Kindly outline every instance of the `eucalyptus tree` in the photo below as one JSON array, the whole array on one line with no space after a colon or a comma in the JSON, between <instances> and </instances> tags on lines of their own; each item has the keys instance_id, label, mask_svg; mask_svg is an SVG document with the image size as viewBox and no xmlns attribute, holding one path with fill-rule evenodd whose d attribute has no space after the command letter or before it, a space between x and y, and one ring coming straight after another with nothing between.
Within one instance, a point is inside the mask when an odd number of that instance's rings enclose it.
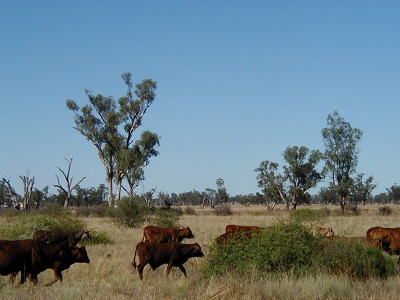
<instances>
[{"instance_id":1,"label":"eucalyptus tree","mask_svg":"<svg viewBox=\"0 0 400 300\"><path fill-rule=\"evenodd\" d=\"M63 186L60 181L59 176L58 178L57 174L55 175L57 179L57 184L52 185L57 188L58 188L64 193L65 197L64 206L63 204L64 209L67 209L69 205L70 199L71 199L73 190L77 189L77 188L81 182L86 178L84 177L78 181L74 186L73 183L73 176L71 176L71 167L73 158L72 157L69 161L66 157L65 159L68 163L68 167L66 172L62 170L62 169L58 167L59 171L62 173L64 178L66 182L66 186Z\"/></svg>"},{"instance_id":2,"label":"eucalyptus tree","mask_svg":"<svg viewBox=\"0 0 400 300\"><path fill-rule=\"evenodd\" d=\"M89 140L96 147L99 156L106 170L106 177L108 184L108 200L109 206L113 206L114 201L113 196L113 182L115 179L116 187L115 200L119 200L122 186L122 180L130 174L135 178L140 174L139 179L144 175L137 169L143 169L147 164L150 157L159 154L154 148L159 145L159 138L156 134L149 132L143 133L139 141L135 143L134 138L134 133L137 128L141 126L143 117L155 99L155 91L157 87L157 83L150 79L144 79L142 82L135 85L134 92L131 73L125 73L121 76L127 87L127 92L126 96L120 97L117 103L112 96L106 97L100 94L95 96L89 90L85 90L89 103L80 109L74 100L70 99L66 101L67 108L73 111L75 115L75 129Z\"/></svg>"},{"instance_id":3,"label":"eucalyptus tree","mask_svg":"<svg viewBox=\"0 0 400 300\"><path fill-rule=\"evenodd\" d=\"M289 202L287 197L286 180L285 176L279 172L278 168L280 164L267 160L261 162L259 167L254 170L257 174L257 179L258 187L261 188L266 200L267 206L269 207L271 200L269 199L277 199L278 197L286 204L286 208L289 209Z\"/></svg>"},{"instance_id":4,"label":"eucalyptus tree","mask_svg":"<svg viewBox=\"0 0 400 300\"><path fill-rule=\"evenodd\" d=\"M351 201L355 204L362 203L360 204L365 205L366 201L371 200L372 198L372 192L377 186L378 185L373 183L373 176L370 176L364 180L364 175L366 174L360 173L362 174L357 174L353 180L353 182L352 186L350 190L350 197Z\"/></svg>"},{"instance_id":5,"label":"eucalyptus tree","mask_svg":"<svg viewBox=\"0 0 400 300\"><path fill-rule=\"evenodd\" d=\"M294 146L292 147L287 147L283 154L285 160L288 164L287 166L283 166L284 171L284 175L288 182L288 192L291 197L292 207L295 210L299 199L307 196L306 192L317 185L323 177L323 174L317 170L317 166L322 158L322 153L318 150L314 150L310 151L306 146Z\"/></svg>"},{"instance_id":6,"label":"eucalyptus tree","mask_svg":"<svg viewBox=\"0 0 400 300\"><path fill-rule=\"evenodd\" d=\"M400 185L399 187L396 183L389 188L386 189L387 191L388 198L395 204L398 204L400 201Z\"/></svg>"},{"instance_id":7,"label":"eucalyptus tree","mask_svg":"<svg viewBox=\"0 0 400 300\"><path fill-rule=\"evenodd\" d=\"M216 181L217 188L216 195L217 200L220 204L224 204L228 203L229 199L229 196L225 187L225 184L223 179L222 178L218 178Z\"/></svg>"},{"instance_id":8,"label":"eucalyptus tree","mask_svg":"<svg viewBox=\"0 0 400 300\"><path fill-rule=\"evenodd\" d=\"M327 120L327 127L322 129L322 133L325 149L325 166L328 174L331 178L331 186L339 197L339 203L342 211L344 211L346 203L346 199L349 195L353 180L351 176L355 173L358 162L358 156L359 150L358 145L362 137L363 133L360 129L351 127L351 124L341 117L336 110L333 114L329 114Z\"/></svg>"}]
</instances>

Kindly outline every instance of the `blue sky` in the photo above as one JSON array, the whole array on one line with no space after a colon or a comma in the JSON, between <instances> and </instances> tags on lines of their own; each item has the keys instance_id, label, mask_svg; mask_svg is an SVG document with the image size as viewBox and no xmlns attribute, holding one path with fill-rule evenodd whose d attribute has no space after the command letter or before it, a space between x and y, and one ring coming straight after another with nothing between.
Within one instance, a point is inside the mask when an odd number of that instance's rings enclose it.
<instances>
[{"instance_id":1,"label":"blue sky","mask_svg":"<svg viewBox=\"0 0 400 300\"><path fill-rule=\"evenodd\" d=\"M18 175L35 177L35 187L41 189L48 184L53 193L56 175L61 175L57 168L67 169L65 158L73 158L72 171L75 183L85 176L82 187L95 187L105 182L105 171L94 147L74 129L73 114L65 106L66 99L74 99L81 107L87 103L84 88L117 99L127 93L120 75L131 71L135 84L148 77L158 82L157 96L137 133L149 129L161 137L158 157L153 158L145 172L146 179L137 190L138 194L156 187L157 192L175 193L216 187L216 179L222 178L230 195L254 193L258 191L255 170L264 159L284 164L282 153L289 146L301 146L323 150L321 131L326 125L327 116L337 110L350 123L364 132L360 145L358 172L373 176L378 186L374 193L385 192L386 188L400 181L399 139L400 119L400 1L96 1L0 1L0 99L1 103L0 176L9 180L18 193L22 193L22 183Z\"/></svg>"}]
</instances>

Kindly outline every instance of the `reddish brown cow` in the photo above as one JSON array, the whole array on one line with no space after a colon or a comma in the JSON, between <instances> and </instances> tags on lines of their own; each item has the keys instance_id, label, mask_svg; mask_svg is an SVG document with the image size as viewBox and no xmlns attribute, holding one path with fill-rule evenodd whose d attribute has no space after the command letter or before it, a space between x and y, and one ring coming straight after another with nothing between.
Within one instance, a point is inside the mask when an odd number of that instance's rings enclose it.
<instances>
[{"instance_id":1,"label":"reddish brown cow","mask_svg":"<svg viewBox=\"0 0 400 300\"><path fill-rule=\"evenodd\" d=\"M226 226L225 231L227 233L243 232L254 231L261 231L259 230L266 229L264 227L254 226L234 225L232 224Z\"/></svg>"},{"instance_id":2,"label":"reddish brown cow","mask_svg":"<svg viewBox=\"0 0 400 300\"><path fill-rule=\"evenodd\" d=\"M142 242L164 243L175 242L181 243L183 239L187 238L190 239L194 238L194 235L189 227L181 228L171 228L152 226L148 226L144 228L143 237Z\"/></svg>"},{"instance_id":3,"label":"reddish brown cow","mask_svg":"<svg viewBox=\"0 0 400 300\"><path fill-rule=\"evenodd\" d=\"M376 226L368 229L366 235L371 245L376 246L387 252L391 254L400 254L400 227L394 228L388 228Z\"/></svg>"},{"instance_id":4,"label":"reddish brown cow","mask_svg":"<svg viewBox=\"0 0 400 300\"><path fill-rule=\"evenodd\" d=\"M69 242L70 246L75 246L81 240L91 241L91 238L87 229L82 229L77 231L73 231L64 229L58 229L54 230L38 230L34 232L33 237L35 240L39 240L46 243L60 243L65 240Z\"/></svg>"},{"instance_id":5,"label":"reddish brown cow","mask_svg":"<svg viewBox=\"0 0 400 300\"><path fill-rule=\"evenodd\" d=\"M132 265L135 270L137 267L140 280L143 280L143 270L146 265L149 264L153 270L164 264L168 264L167 269L167 277L172 267L178 267L187 278L186 270L183 265L189 258L196 257L203 257L204 255L199 244L198 243L192 244L168 243L141 242L137 244ZM139 264L136 266L136 253L139 259Z\"/></svg>"},{"instance_id":6,"label":"reddish brown cow","mask_svg":"<svg viewBox=\"0 0 400 300\"><path fill-rule=\"evenodd\" d=\"M37 282L37 275L41 272L54 265L61 252L68 250L68 242L65 241L59 244L48 244L33 240L20 240L14 241L2 240L0 243L0 274L4 276L5 275L21 272L21 284L25 282L28 274L30 279L36 284Z\"/></svg>"}]
</instances>

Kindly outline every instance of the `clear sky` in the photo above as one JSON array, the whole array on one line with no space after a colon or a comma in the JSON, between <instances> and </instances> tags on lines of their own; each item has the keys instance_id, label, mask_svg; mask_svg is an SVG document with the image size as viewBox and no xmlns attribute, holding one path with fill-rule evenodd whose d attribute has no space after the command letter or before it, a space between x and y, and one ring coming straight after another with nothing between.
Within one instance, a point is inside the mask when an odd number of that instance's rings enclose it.
<instances>
[{"instance_id":1,"label":"clear sky","mask_svg":"<svg viewBox=\"0 0 400 300\"><path fill-rule=\"evenodd\" d=\"M35 177L35 187L41 189L48 184L53 193L56 175L62 176L57 167L66 170L68 165L64 158L73 158L72 171L75 183L85 176L82 187L96 187L105 182L105 171L94 146L74 129L73 113L66 108L65 101L72 98L81 106L86 105L85 89L118 99L127 92L120 75L126 72L132 72L134 84L148 77L158 82L157 96L137 133L147 129L161 136L158 157L152 158L145 172L146 179L137 190L138 194L156 187L157 192L178 193L216 187L216 179L222 178L230 195L254 193L258 191L255 168L265 159L283 164L282 152L289 146L303 146L324 151L321 131L326 125L326 116L336 111L356 128L365 132L361 141L357 172L373 176L378 187L373 194L382 192L395 183L400 184L400 97L400 1L105 1L22 1L0 0L0 178L6 178L22 195L22 182L17 175Z\"/></svg>"}]
</instances>

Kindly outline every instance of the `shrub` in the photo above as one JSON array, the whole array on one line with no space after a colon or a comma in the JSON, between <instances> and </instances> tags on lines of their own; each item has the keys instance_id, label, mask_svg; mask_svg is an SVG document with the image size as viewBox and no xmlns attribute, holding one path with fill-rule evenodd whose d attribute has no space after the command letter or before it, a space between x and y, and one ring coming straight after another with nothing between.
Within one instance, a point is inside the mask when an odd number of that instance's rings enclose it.
<instances>
[{"instance_id":1,"label":"shrub","mask_svg":"<svg viewBox=\"0 0 400 300\"><path fill-rule=\"evenodd\" d=\"M390 207L386 206L381 206L383 207L379 207L378 210L378 214L382 216L387 216L392 214L392 209Z\"/></svg>"},{"instance_id":2,"label":"shrub","mask_svg":"<svg viewBox=\"0 0 400 300\"><path fill-rule=\"evenodd\" d=\"M301 209L295 209L297 210L290 211L290 215L289 217L293 222L309 226L316 226L321 223L324 223L329 214L328 214L326 210Z\"/></svg>"},{"instance_id":3,"label":"shrub","mask_svg":"<svg viewBox=\"0 0 400 300\"><path fill-rule=\"evenodd\" d=\"M107 216L107 212L109 207L108 204L104 204L102 205L93 206L85 207L79 207L76 211L76 216L83 217L91 217L89 216L96 217L105 217Z\"/></svg>"},{"instance_id":4,"label":"shrub","mask_svg":"<svg viewBox=\"0 0 400 300\"><path fill-rule=\"evenodd\" d=\"M215 215L220 216L226 216L233 215L233 212L230 206L226 205L219 205L221 206L217 206L213 211Z\"/></svg>"},{"instance_id":5,"label":"shrub","mask_svg":"<svg viewBox=\"0 0 400 300\"><path fill-rule=\"evenodd\" d=\"M149 220L149 216L151 212L150 208L146 204L145 202L138 197L125 197L120 200L117 207L113 208L109 208L108 213L114 220L117 225L122 225L130 227L136 227L140 226L145 222Z\"/></svg>"},{"instance_id":6,"label":"shrub","mask_svg":"<svg viewBox=\"0 0 400 300\"><path fill-rule=\"evenodd\" d=\"M189 206L187 206L186 208L185 206L184 212L185 214L190 215L196 215L196 212L194 208Z\"/></svg>"},{"instance_id":7,"label":"shrub","mask_svg":"<svg viewBox=\"0 0 400 300\"><path fill-rule=\"evenodd\" d=\"M180 218L178 213L174 210L168 210L159 208L155 208L154 210L154 214L150 220L149 223L150 225L164 227L179 227L179 220Z\"/></svg>"},{"instance_id":8,"label":"shrub","mask_svg":"<svg viewBox=\"0 0 400 300\"><path fill-rule=\"evenodd\" d=\"M264 230L248 239L240 237L231 241L224 245L213 244L210 248L210 253L203 271L204 276L209 277L215 275L226 275L227 272L245 276L251 274L255 271L260 275L285 273L297 276L312 274L316 275L321 273L334 274L341 274L360 279L365 279L369 277L383 277L393 274L395 267L392 259L383 255L379 249L357 243L352 243L339 240L313 236L307 228L296 222L290 221L285 223L281 222Z\"/></svg>"}]
</instances>

